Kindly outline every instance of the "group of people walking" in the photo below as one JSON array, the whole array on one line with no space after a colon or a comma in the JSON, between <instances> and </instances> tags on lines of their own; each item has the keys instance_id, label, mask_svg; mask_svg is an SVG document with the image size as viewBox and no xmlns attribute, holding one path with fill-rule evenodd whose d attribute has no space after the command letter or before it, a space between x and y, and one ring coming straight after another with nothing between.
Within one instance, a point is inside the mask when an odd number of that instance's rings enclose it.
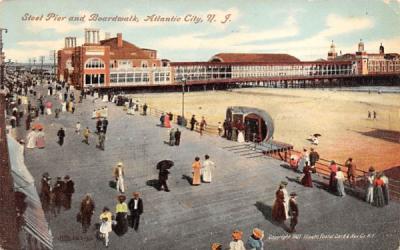
<instances>
[{"instance_id":1,"label":"group of people walking","mask_svg":"<svg viewBox=\"0 0 400 250\"><path fill-rule=\"evenodd\" d=\"M38 128L33 127L26 137L26 148L31 149L37 148L41 149L45 148L45 134L42 127Z\"/></svg>"},{"instance_id":2,"label":"group of people walking","mask_svg":"<svg viewBox=\"0 0 400 250\"><path fill-rule=\"evenodd\" d=\"M117 198L117 202L115 206L115 216L108 207L104 207L99 217L100 223L98 230L98 238L104 241L105 246L109 247L109 237L111 232L114 231L119 236L126 234L129 226L138 232L140 222L140 218L143 212L143 202L138 192L132 192L133 196L127 204L126 201L126 196L121 194ZM81 223L83 232L86 233L91 225L92 217L95 212L95 204L94 200L90 194L86 194L81 202L80 209L77 215L77 221Z\"/></svg>"},{"instance_id":3,"label":"group of people walking","mask_svg":"<svg viewBox=\"0 0 400 250\"><path fill-rule=\"evenodd\" d=\"M290 197L286 188L288 184L286 181L282 181L278 189L275 193L275 201L272 208L272 218L279 223L284 223L288 219L290 219L290 227L287 231L290 233L296 232L295 228L298 222L299 210L297 204L297 194L294 192L290 193Z\"/></svg>"},{"instance_id":4,"label":"group of people walking","mask_svg":"<svg viewBox=\"0 0 400 250\"><path fill-rule=\"evenodd\" d=\"M171 146L178 146L180 145L181 135L182 132L177 127L176 129L172 128L169 133L169 143L167 143Z\"/></svg>"},{"instance_id":5,"label":"group of people walking","mask_svg":"<svg viewBox=\"0 0 400 250\"><path fill-rule=\"evenodd\" d=\"M251 138L252 134L250 130L249 131L249 126L247 126L247 134L246 131L246 126L240 121L233 122L229 119L225 119L222 125L219 121L218 126L218 132L219 136L221 136L229 140L236 141L240 143L253 140L255 143L257 140L257 136L253 135L254 138Z\"/></svg>"},{"instance_id":6,"label":"group of people walking","mask_svg":"<svg viewBox=\"0 0 400 250\"><path fill-rule=\"evenodd\" d=\"M214 162L210 160L210 156L205 154L203 164L201 164L200 159L199 157L195 157L195 161L192 164L192 184L193 186L197 186L201 184L201 182L207 183L211 183L213 174L215 170L216 166Z\"/></svg>"},{"instance_id":7,"label":"group of people walking","mask_svg":"<svg viewBox=\"0 0 400 250\"><path fill-rule=\"evenodd\" d=\"M231 236L232 240L229 244L229 250L264 250L264 245L263 241L264 235L264 231L258 228L254 228L251 235L250 235L247 240L245 244L242 239L243 235L243 232L238 230L234 230ZM211 250L222 250L223 248L222 244L218 243L213 243L211 247Z\"/></svg>"},{"instance_id":8,"label":"group of people walking","mask_svg":"<svg viewBox=\"0 0 400 250\"><path fill-rule=\"evenodd\" d=\"M42 206L45 211L49 211L55 216L60 213L62 205L66 210L71 208L72 195L75 191L74 183L71 179L69 175L64 176L63 181L61 177L57 177L55 182L56 183L52 184L52 179L47 172L42 175L41 184L40 198L42 203Z\"/></svg>"},{"instance_id":9,"label":"group of people walking","mask_svg":"<svg viewBox=\"0 0 400 250\"><path fill-rule=\"evenodd\" d=\"M204 116L202 116L201 120L199 123L196 119L195 115L192 115L190 122L190 130L193 131L194 131L195 126L197 125L199 126L199 130L200 136L202 136L207 126L207 123Z\"/></svg>"},{"instance_id":10,"label":"group of people walking","mask_svg":"<svg viewBox=\"0 0 400 250\"><path fill-rule=\"evenodd\" d=\"M373 167L370 167L369 171L367 175L367 184L366 201L374 206L379 207L384 207L384 206L389 204L389 198L390 200L389 191L389 179L385 176L384 172L377 173Z\"/></svg>"}]
</instances>

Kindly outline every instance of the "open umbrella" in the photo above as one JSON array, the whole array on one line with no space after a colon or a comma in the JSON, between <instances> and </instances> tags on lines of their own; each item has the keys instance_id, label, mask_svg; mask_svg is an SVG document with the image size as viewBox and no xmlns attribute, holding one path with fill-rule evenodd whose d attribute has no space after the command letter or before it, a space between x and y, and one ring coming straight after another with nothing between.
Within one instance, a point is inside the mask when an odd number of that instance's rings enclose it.
<instances>
[{"instance_id":1,"label":"open umbrella","mask_svg":"<svg viewBox=\"0 0 400 250\"><path fill-rule=\"evenodd\" d=\"M318 137L323 136L321 134L317 133L312 135L315 137Z\"/></svg>"},{"instance_id":2,"label":"open umbrella","mask_svg":"<svg viewBox=\"0 0 400 250\"><path fill-rule=\"evenodd\" d=\"M169 160L163 160L157 163L157 167L155 167L159 170L164 169L170 169L173 165L174 167L174 165L173 161Z\"/></svg>"},{"instance_id":3,"label":"open umbrella","mask_svg":"<svg viewBox=\"0 0 400 250\"><path fill-rule=\"evenodd\" d=\"M33 125L33 128L37 129L40 130L38 129L43 129L44 128L43 124L39 123L37 123Z\"/></svg>"}]
</instances>

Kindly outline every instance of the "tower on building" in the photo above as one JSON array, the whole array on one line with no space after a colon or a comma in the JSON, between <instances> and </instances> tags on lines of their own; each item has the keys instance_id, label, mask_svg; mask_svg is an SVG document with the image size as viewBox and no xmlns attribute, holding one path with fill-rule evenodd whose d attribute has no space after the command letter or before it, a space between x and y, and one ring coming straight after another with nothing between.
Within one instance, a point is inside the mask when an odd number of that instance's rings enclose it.
<instances>
[{"instance_id":1,"label":"tower on building","mask_svg":"<svg viewBox=\"0 0 400 250\"><path fill-rule=\"evenodd\" d=\"M89 28L85 29L85 44L99 44L100 42L99 33L99 29L87 29Z\"/></svg>"},{"instance_id":2,"label":"tower on building","mask_svg":"<svg viewBox=\"0 0 400 250\"><path fill-rule=\"evenodd\" d=\"M360 41L358 44L358 52L364 52L365 51L364 48L364 44L361 38Z\"/></svg>"},{"instance_id":3,"label":"tower on building","mask_svg":"<svg viewBox=\"0 0 400 250\"><path fill-rule=\"evenodd\" d=\"M379 48L379 52L380 54L384 54L384 48L382 44L382 42Z\"/></svg>"},{"instance_id":4,"label":"tower on building","mask_svg":"<svg viewBox=\"0 0 400 250\"><path fill-rule=\"evenodd\" d=\"M332 41L332 42L330 46L330 51L329 49L327 60L334 60L337 56L337 52L335 50L335 46L333 40Z\"/></svg>"}]
</instances>

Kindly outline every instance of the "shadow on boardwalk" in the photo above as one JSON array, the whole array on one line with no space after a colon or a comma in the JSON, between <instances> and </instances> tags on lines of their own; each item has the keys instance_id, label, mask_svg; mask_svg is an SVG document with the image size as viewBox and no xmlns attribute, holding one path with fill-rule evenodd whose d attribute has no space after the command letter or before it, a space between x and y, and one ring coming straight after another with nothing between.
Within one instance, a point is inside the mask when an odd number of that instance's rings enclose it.
<instances>
[{"instance_id":1,"label":"shadow on boardwalk","mask_svg":"<svg viewBox=\"0 0 400 250\"><path fill-rule=\"evenodd\" d=\"M184 174L183 176L182 174L182 179L187 180L190 185L192 185L193 181L193 178L189 176Z\"/></svg>"},{"instance_id":2,"label":"shadow on boardwalk","mask_svg":"<svg viewBox=\"0 0 400 250\"><path fill-rule=\"evenodd\" d=\"M161 187L158 179L153 179L146 181L146 185L152 187L154 187L156 190L160 191L161 189Z\"/></svg>"},{"instance_id":3,"label":"shadow on boardwalk","mask_svg":"<svg viewBox=\"0 0 400 250\"><path fill-rule=\"evenodd\" d=\"M288 233L289 229L284 223L280 223L276 221L272 218L272 207L262 202L258 201L253 205L263 214L264 218L270 222L274 225L280 227L286 231L287 231Z\"/></svg>"}]
</instances>

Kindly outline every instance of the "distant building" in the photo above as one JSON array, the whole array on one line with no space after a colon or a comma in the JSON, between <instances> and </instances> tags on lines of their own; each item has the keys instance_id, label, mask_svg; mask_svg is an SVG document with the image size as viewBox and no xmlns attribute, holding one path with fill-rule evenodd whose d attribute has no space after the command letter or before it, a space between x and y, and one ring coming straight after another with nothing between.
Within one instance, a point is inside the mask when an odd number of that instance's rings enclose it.
<instances>
[{"instance_id":1,"label":"distant building","mask_svg":"<svg viewBox=\"0 0 400 250\"><path fill-rule=\"evenodd\" d=\"M332 40L332 44L328 54L327 60L346 61L353 61L354 64L357 64L357 73L363 75L385 74L386 73L392 74L393 73L400 73L400 55L396 53L389 53L385 54L384 47L381 42L379 49L379 53L367 53L365 49L364 43L361 39L358 45L358 50L354 53L349 53L342 55L338 56L334 54L334 50L335 46Z\"/></svg>"},{"instance_id":2,"label":"distant building","mask_svg":"<svg viewBox=\"0 0 400 250\"><path fill-rule=\"evenodd\" d=\"M80 46L76 46L76 37L66 37L65 48L58 51L58 79L72 84L78 88L82 88L139 87L175 86L180 85L185 81L187 85L213 85L213 89L218 84L247 84L261 86L302 86L309 85L316 86L322 82L328 83L337 81L339 79L354 79L358 77L373 75L386 76L400 74L400 55L395 53L385 53L383 45L381 45L377 54L367 53L364 47L364 43L360 41L356 53L338 54L333 40L328 51L327 60L302 61L292 55L284 54L260 53L220 53L211 57L209 61L197 62L171 62L165 59L158 59L156 50L139 47L122 39L122 34L118 33L116 37L99 40L99 29L85 29L85 42Z\"/></svg>"},{"instance_id":3,"label":"distant building","mask_svg":"<svg viewBox=\"0 0 400 250\"><path fill-rule=\"evenodd\" d=\"M69 37L65 38L65 48L58 51L58 80L69 82L79 88L92 86L99 87L108 87L114 85L122 85L139 83L146 84L153 81L151 71L161 72L165 71L159 68L162 66L161 60L157 59L157 51L150 49L142 49L122 39L122 33L118 33L116 37L103 40L99 40L99 30L95 29L85 29L85 43L80 46L76 46L76 38ZM160 74L157 79L160 80Z\"/></svg>"}]
</instances>

